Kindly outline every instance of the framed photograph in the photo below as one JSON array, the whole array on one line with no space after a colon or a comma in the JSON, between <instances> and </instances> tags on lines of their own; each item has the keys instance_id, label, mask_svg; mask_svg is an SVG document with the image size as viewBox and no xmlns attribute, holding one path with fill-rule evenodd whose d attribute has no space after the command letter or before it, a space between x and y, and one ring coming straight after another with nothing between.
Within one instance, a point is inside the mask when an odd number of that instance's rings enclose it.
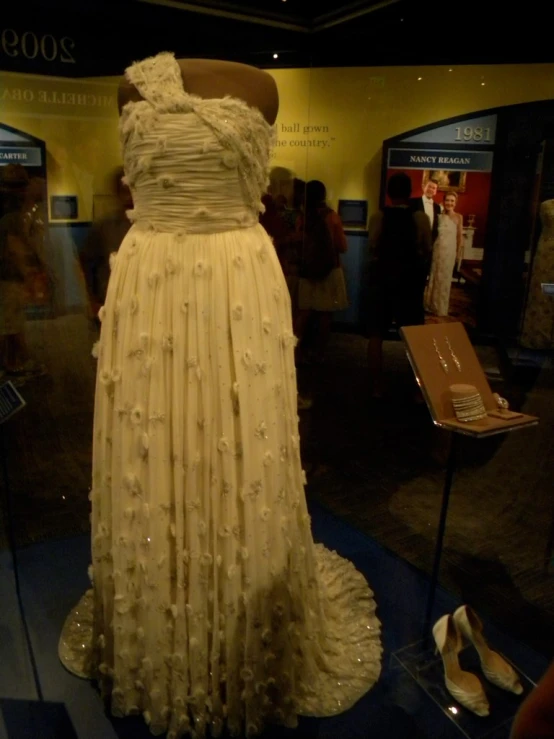
<instances>
[{"instance_id":1,"label":"framed photograph","mask_svg":"<svg viewBox=\"0 0 554 739\"><path fill-rule=\"evenodd\" d=\"M466 177L467 173L463 171L437 170L424 170L423 175L422 187L423 189L430 179L438 180L438 191L452 191L462 193L466 191Z\"/></svg>"},{"instance_id":2,"label":"framed photograph","mask_svg":"<svg viewBox=\"0 0 554 739\"><path fill-rule=\"evenodd\" d=\"M62 196L52 196L50 200L51 220L74 220L78 218L78 201L77 196L69 195Z\"/></svg>"},{"instance_id":3,"label":"framed photograph","mask_svg":"<svg viewBox=\"0 0 554 739\"><path fill-rule=\"evenodd\" d=\"M350 200L340 199L338 202L338 214L344 226L365 228L367 224L368 208L368 202L365 200Z\"/></svg>"}]
</instances>

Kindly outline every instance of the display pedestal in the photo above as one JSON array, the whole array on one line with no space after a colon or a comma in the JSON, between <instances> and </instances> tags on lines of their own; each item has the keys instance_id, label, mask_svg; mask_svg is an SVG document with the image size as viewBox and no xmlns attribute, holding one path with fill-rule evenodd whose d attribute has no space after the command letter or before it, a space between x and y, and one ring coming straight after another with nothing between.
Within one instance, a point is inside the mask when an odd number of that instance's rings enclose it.
<instances>
[{"instance_id":1,"label":"display pedestal","mask_svg":"<svg viewBox=\"0 0 554 739\"><path fill-rule=\"evenodd\" d=\"M498 688L487 681L482 674L476 651L471 646L463 650L459 655L461 668L479 676L489 700L491 709L489 717L479 717L459 705L445 688L442 660L435 652L435 645L432 638L427 638L398 650L391 656L391 667L396 670L401 670L407 673L456 727L465 738L472 739L508 739L512 721L523 700L535 686L532 680L511 663L518 674L524 690L523 694L518 696Z\"/></svg>"},{"instance_id":2,"label":"display pedestal","mask_svg":"<svg viewBox=\"0 0 554 739\"><path fill-rule=\"evenodd\" d=\"M444 537L452 484L456 467L458 441L459 437L457 433L451 434L449 455L446 466L445 476L439 521L436 540L433 565L427 600L423 630L424 640L431 631L433 610L434 605L442 555Z\"/></svg>"},{"instance_id":3,"label":"display pedestal","mask_svg":"<svg viewBox=\"0 0 554 739\"><path fill-rule=\"evenodd\" d=\"M435 425L470 436L478 438L511 431L538 423L537 417L522 413L507 414L505 418L498 416L498 405L485 374L462 323L439 323L422 326L409 326L401 328L400 332L406 346L407 354L418 384L423 394ZM467 423L463 423L457 419L454 411L450 389L452 384L465 384L474 386L481 396L487 414L485 418ZM442 366L438 355L437 348L446 363L447 371ZM451 349L460 365L458 370Z\"/></svg>"},{"instance_id":4,"label":"display pedestal","mask_svg":"<svg viewBox=\"0 0 554 739\"><path fill-rule=\"evenodd\" d=\"M486 684L492 713L486 718L478 717L455 702L445 688L442 660L434 655L435 644L431 635L433 621L443 614L434 613L451 490L456 469L460 436L468 436L478 439L522 429L539 423L536 417L521 413L498 415L498 404L462 323L404 327L400 331L405 343L409 360L435 425L450 432L450 447L446 468L433 564L424 616L422 640L399 650L392 658L408 672L466 737L476 739L508 737L508 728L523 698ZM460 383L474 386L480 393L487 415L482 419L464 424L456 418L451 398L450 385ZM475 649L467 649L460 655L462 668L479 675L481 671ZM525 690L529 691L534 684L525 676L521 675ZM438 356L437 347L443 356Z\"/></svg>"},{"instance_id":5,"label":"display pedestal","mask_svg":"<svg viewBox=\"0 0 554 739\"><path fill-rule=\"evenodd\" d=\"M435 425L451 432L451 444L446 469L439 523L436 540L434 560L423 627L423 637L426 638L430 631L443 547L451 488L455 470L459 436L469 436L478 439L509 432L536 425L539 418L522 413L509 415L505 418L498 417L498 405L465 329L461 323L445 323L402 327L400 332L406 346L407 354L418 384L422 392ZM449 385L463 383L474 386L480 394L487 414L485 418L467 423L459 421L455 416ZM447 362L447 371L442 365L436 349L443 352ZM453 358L452 351L456 355L457 365Z\"/></svg>"}]
</instances>

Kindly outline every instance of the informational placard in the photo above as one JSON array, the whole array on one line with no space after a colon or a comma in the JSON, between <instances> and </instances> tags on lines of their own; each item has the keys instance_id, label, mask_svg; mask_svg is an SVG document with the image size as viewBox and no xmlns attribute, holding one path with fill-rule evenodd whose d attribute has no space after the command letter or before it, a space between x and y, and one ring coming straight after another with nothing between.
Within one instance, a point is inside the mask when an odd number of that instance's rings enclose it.
<instances>
[{"instance_id":1,"label":"informational placard","mask_svg":"<svg viewBox=\"0 0 554 739\"><path fill-rule=\"evenodd\" d=\"M78 198L74 195L65 195L61 196L51 196L51 220L73 220L78 218Z\"/></svg>"},{"instance_id":2,"label":"informational placard","mask_svg":"<svg viewBox=\"0 0 554 739\"><path fill-rule=\"evenodd\" d=\"M428 197L434 202L433 224L435 237L433 247L437 270L433 271L434 293L430 288L426 306L429 321L459 320L470 326L476 326L476 300L481 282L484 257L497 125L497 114L476 114L467 117L441 121L421 129L399 135L384 142L381 202L383 206L390 205L386 192L388 180L396 173L403 172L410 178L412 185L412 202L414 209L428 211ZM450 228L449 215L456 225L461 222L462 229Z\"/></svg>"},{"instance_id":3,"label":"informational placard","mask_svg":"<svg viewBox=\"0 0 554 739\"><path fill-rule=\"evenodd\" d=\"M4 146L0 145L0 166L4 166L10 164L20 164L29 167L40 167L42 164L42 159L41 150L37 147Z\"/></svg>"},{"instance_id":4,"label":"informational placard","mask_svg":"<svg viewBox=\"0 0 554 739\"><path fill-rule=\"evenodd\" d=\"M9 381L0 385L0 424L4 423L15 414L23 408L25 407L26 403L24 399L17 390L11 381Z\"/></svg>"},{"instance_id":5,"label":"informational placard","mask_svg":"<svg viewBox=\"0 0 554 739\"><path fill-rule=\"evenodd\" d=\"M422 170L422 168L429 168L435 177L440 172L491 172L493 152L461 152L457 150L448 150L400 148L389 148L388 165L389 169L397 169ZM453 178L449 178L448 183L439 181L444 188ZM442 174L438 176L445 180L445 175Z\"/></svg>"},{"instance_id":6,"label":"informational placard","mask_svg":"<svg viewBox=\"0 0 554 739\"><path fill-rule=\"evenodd\" d=\"M368 204L367 200L340 199L338 202L338 213L344 226L349 227L367 228Z\"/></svg>"},{"instance_id":7,"label":"informational placard","mask_svg":"<svg viewBox=\"0 0 554 739\"><path fill-rule=\"evenodd\" d=\"M21 130L15 128L4 123L0 123L0 169L10 166L17 169L23 167L29 180L42 181L40 188L44 193L47 189L46 147L44 141ZM4 101L1 91L2 85L0 79L0 97L2 113L5 113Z\"/></svg>"},{"instance_id":8,"label":"informational placard","mask_svg":"<svg viewBox=\"0 0 554 739\"><path fill-rule=\"evenodd\" d=\"M495 143L496 138L497 116L494 114L453 121L444 125L436 125L422 132L416 133L402 137L402 141L406 143L449 144L468 144L486 147Z\"/></svg>"}]
</instances>

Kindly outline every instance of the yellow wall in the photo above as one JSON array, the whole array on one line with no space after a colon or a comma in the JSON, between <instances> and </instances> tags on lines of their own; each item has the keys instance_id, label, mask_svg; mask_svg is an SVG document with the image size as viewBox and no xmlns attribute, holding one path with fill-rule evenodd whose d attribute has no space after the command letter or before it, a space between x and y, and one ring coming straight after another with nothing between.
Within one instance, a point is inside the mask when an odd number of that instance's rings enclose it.
<instances>
[{"instance_id":1,"label":"yellow wall","mask_svg":"<svg viewBox=\"0 0 554 739\"><path fill-rule=\"evenodd\" d=\"M497 106L554 98L554 64L447 67L420 67L332 68L271 71L279 86L281 105L277 123L281 144L276 150L272 165L289 168L301 178L320 178L326 183L332 204L339 198L368 198L371 211L377 207L379 191L382 141L397 134L447 118ZM0 72L0 121L46 140L49 194L79 194L81 203L80 220L91 220L92 194L108 192L109 172L120 163L117 123L116 91L119 78L72 80Z\"/></svg>"}]
</instances>

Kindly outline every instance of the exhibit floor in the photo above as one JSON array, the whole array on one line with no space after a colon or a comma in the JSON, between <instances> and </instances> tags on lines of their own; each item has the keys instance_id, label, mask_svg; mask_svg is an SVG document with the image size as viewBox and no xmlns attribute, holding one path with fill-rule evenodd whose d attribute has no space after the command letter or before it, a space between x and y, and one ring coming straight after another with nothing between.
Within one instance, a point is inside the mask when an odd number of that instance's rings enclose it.
<instances>
[{"instance_id":1,"label":"exhibit floor","mask_svg":"<svg viewBox=\"0 0 554 739\"><path fill-rule=\"evenodd\" d=\"M80 536L26 546L18 552L21 593L43 703L37 702L36 684L16 600L12 563L8 551L0 552L0 598L3 606L0 615L0 739L132 739L147 739L150 735L142 719L112 719L105 714L101 700L93 685L66 672L57 658L57 644L61 628L67 613L87 586L86 570L89 559L88 536ZM297 730L272 730L263 735L269 738L338 739L454 739L464 736L453 722L417 684L392 656L401 648L421 639L424 607L427 594L428 578L365 535L339 520L318 504L311 504L314 537L353 561L369 580L374 590L382 626L384 649L382 674L378 684L347 713L328 719L302 719ZM533 680L537 680L547 666L547 660L488 623L486 629L489 640ZM441 589L437 594L433 619L453 610L459 602ZM491 718L476 720L480 738L504 720L491 698ZM507 739L510 725L505 723L491 735L498 739ZM509 709L515 712L522 698L505 694ZM440 679L436 689L444 693Z\"/></svg>"}]
</instances>

